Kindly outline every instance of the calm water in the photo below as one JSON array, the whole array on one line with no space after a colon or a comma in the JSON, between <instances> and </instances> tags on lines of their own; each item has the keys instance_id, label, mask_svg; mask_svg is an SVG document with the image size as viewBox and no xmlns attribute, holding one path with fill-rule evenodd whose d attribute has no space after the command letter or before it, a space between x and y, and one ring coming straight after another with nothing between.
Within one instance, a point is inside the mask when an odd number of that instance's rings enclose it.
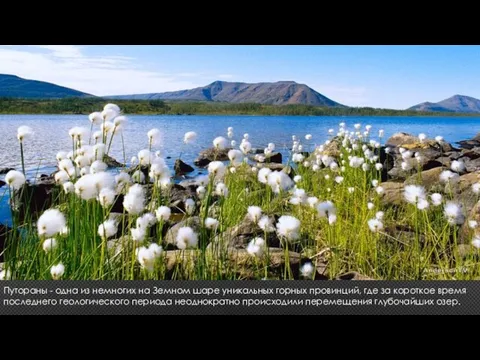
<instances>
[{"instance_id":1,"label":"calm water","mask_svg":"<svg viewBox=\"0 0 480 360\"><path fill-rule=\"evenodd\" d=\"M431 138L441 134L449 143L471 138L480 131L480 117L356 117L272 116L129 116L129 121L124 132L126 154L127 162L140 150L148 147L148 139L146 133L154 127L162 131L162 143L154 150L161 150L164 157L172 157L166 162L171 166L182 150L182 159L191 164L201 149L212 146L212 140L218 136L226 136L227 128L231 125L234 129L234 139L239 143L244 133L249 133L253 147L264 147L270 142L275 143L278 149L286 155L286 149L291 143L291 136L295 134L305 143L304 135L312 134L313 138L308 145L312 146L328 139L328 129L333 128L337 129L340 122L345 122L349 128L353 128L353 124L372 125L372 134L377 135L379 129L384 129L386 139L395 132L402 131L417 134L422 132ZM49 173L55 165L56 152L63 150L68 152L71 148L71 141L67 131L74 126L83 126L89 128L90 124L87 117L82 115L0 115L0 167L15 167L20 169L20 154L15 132L20 125L27 125L33 128L36 136L25 145L25 155L26 165L32 173L39 172ZM121 139L115 138L110 154L122 162L123 158ZM182 146L183 136L186 131L195 131L199 135L194 145ZM0 222L5 219L5 207L0 205ZM5 189L3 187L0 191L0 199ZM5 196L0 200L5 205Z\"/></svg>"}]
</instances>

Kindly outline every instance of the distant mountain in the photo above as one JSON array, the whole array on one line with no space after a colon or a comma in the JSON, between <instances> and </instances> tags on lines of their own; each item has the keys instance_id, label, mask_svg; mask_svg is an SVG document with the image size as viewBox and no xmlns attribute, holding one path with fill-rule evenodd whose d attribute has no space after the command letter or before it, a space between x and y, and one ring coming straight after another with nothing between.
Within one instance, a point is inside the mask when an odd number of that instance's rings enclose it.
<instances>
[{"instance_id":1,"label":"distant mountain","mask_svg":"<svg viewBox=\"0 0 480 360\"><path fill-rule=\"evenodd\" d=\"M472 97L461 95L456 95L436 103L426 102L416 105L407 110L428 111L446 112L469 113L480 113L480 100Z\"/></svg>"},{"instance_id":2,"label":"distant mountain","mask_svg":"<svg viewBox=\"0 0 480 360\"><path fill-rule=\"evenodd\" d=\"M293 81L283 81L272 83L249 83L216 81L206 86L192 89L171 92L127 95L111 96L104 96L104 98L115 99L145 99L152 100L156 99L165 100L202 101L208 101L234 103L254 103L278 105L297 104L304 104L317 106L336 107L346 107L334 101L317 92L306 85L297 83Z\"/></svg>"},{"instance_id":3,"label":"distant mountain","mask_svg":"<svg viewBox=\"0 0 480 360\"><path fill-rule=\"evenodd\" d=\"M0 74L0 97L27 98L55 98L78 97L92 97L92 95L72 89L54 84L46 82L24 79L14 75Z\"/></svg>"}]
</instances>

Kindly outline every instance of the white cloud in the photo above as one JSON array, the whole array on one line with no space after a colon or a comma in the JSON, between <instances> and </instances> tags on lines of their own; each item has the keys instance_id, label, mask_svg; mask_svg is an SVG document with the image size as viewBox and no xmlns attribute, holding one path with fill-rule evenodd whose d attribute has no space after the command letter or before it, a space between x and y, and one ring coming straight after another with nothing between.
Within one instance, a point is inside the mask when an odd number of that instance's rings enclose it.
<instances>
[{"instance_id":1,"label":"white cloud","mask_svg":"<svg viewBox=\"0 0 480 360\"><path fill-rule=\"evenodd\" d=\"M218 79L227 80L234 78L234 75L230 74L221 74L217 75L217 77Z\"/></svg>"},{"instance_id":2,"label":"white cloud","mask_svg":"<svg viewBox=\"0 0 480 360\"><path fill-rule=\"evenodd\" d=\"M370 100L368 95L368 91L365 87L351 86L333 86L329 85L323 86L316 86L312 84L311 87L318 92L327 97L337 102L347 106L354 107L360 107L369 106Z\"/></svg>"},{"instance_id":3,"label":"white cloud","mask_svg":"<svg viewBox=\"0 0 480 360\"><path fill-rule=\"evenodd\" d=\"M197 74L171 74L149 71L138 65L138 60L134 58L121 56L91 56L85 55L83 47L74 45L29 45L20 47L0 46L0 73L17 75L24 78L50 82L95 95L114 95L155 92L172 91L192 88L205 85L190 80Z\"/></svg>"}]
</instances>

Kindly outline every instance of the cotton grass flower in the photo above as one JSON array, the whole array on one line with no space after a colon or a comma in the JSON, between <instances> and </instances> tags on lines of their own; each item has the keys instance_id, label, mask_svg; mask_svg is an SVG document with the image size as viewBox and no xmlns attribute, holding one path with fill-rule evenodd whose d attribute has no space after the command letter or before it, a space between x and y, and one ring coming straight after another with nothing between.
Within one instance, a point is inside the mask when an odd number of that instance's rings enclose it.
<instances>
[{"instance_id":1,"label":"cotton grass flower","mask_svg":"<svg viewBox=\"0 0 480 360\"><path fill-rule=\"evenodd\" d=\"M296 240L300 238L300 228L301 224L299 220L293 216L287 215L282 215L278 220L276 226L278 235L284 238L288 241Z\"/></svg>"},{"instance_id":2,"label":"cotton grass flower","mask_svg":"<svg viewBox=\"0 0 480 360\"><path fill-rule=\"evenodd\" d=\"M94 125L100 125L103 121L103 117L101 112L94 112L90 114L89 115L89 121Z\"/></svg>"},{"instance_id":3,"label":"cotton grass flower","mask_svg":"<svg viewBox=\"0 0 480 360\"><path fill-rule=\"evenodd\" d=\"M406 201L412 204L417 204L420 199L426 199L425 189L423 186L413 185L406 185L404 189L404 196Z\"/></svg>"},{"instance_id":4,"label":"cotton grass flower","mask_svg":"<svg viewBox=\"0 0 480 360\"><path fill-rule=\"evenodd\" d=\"M378 220L382 220L384 217L384 213L383 211L379 211L375 214L375 218Z\"/></svg>"},{"instance_id":5,"label":"cotton grass flower","mask_svg":"<svg viewBox=\"0 0 480 360\"><path fill-rule=\"evenodd\" d=\"M304 156L300 153L295 153L297 154L293 154L292 159L292 161L296 163L300 163L304 161Z\"/></svg>"},{"instance_id":6,"label":"cotton grass flower","mask_svg":"<svg viewBox=\"0 0 480 360\"><path fill-rule=\"evenodd\" d=\"M319 217L326 218L330 215L332 214L336 214L336 208L332 201L326 201L319 203L316 208L319 216Z\"/></svg>"},{"instance_id":7,"label":"cotton grass flower","mask_svg":"<svg viewBox=\"0 0 480 360\"><path fill-rule=\"evenodd\" d=\"M161 141L161 133L159 129L155 128L148 131L147 135L150 146L152 146L159 145L159 144ZM139 157L140 159L140 156Z\"/></svg>"},{"instance_id":8,"label":"cotton grass flower","mask_svg":"<svg viewBox=\"0 0 480 360\"><path fill-rule=\"evenodd\" d=\"M243 154L247 155L251 150L252 148L252 146L250 142L244 139L244 141L242 141L239 147Z\"/></svg>"},{"instance_id":9,"label":"cotton grass flower","mask_svg":"<svg viewBox=\"0 0 480 360\"><path fill-rule=\"evenodd\" d=\"M460 204L450 201L448 201L445 205L444 210L444 214L446 218L448 223L451 225L460 225L464 223L465 219L465 217L462 212L462 208Z\"/></svg>"},{"instance_id":10,"label":"cotton grass flower","mask_svg":"<svg viewBox=\"0 0 480 360\"><path fill-rule=\"evenodd\" d=\"M449 183L454 182L457 180L458 180L459 175L449 170L446 170L441 172L439 178L440 182L445 183Z\"/></svg>"},{"instance_id":11,"label":"cotton grass flower","mask_svg":"<svg viewBox=\"0 0 480 360\"><path fill-rule=\"evenodd\" d=\"M44 212L39 218L37 224L38 236L43 237L50 238L61 232L66 225L66 221L65 217L59 210L55 209L49 209Z\"/></svg>"},{"instance_id":12,"label":"cotton grass flower","mask_svg":"<svg viewBox=\"0 0 480 360\"><path fill-rule=\"evenodd\" d=\"M437 193L434 193L430 195L431 201L432 201L432 205L437 206L441 205L442 204L442 200L443 198L441 194Z\"/></svg>"},{"instance_id":13,"label":"cotton grass flower","mask_svg":"<svg viewBox=\"0 0 480 360\"><path fill-rule=\"evenodd\" d=\"M118 230L115 220L107 220L98 226L98 234L104 241L116 235Z\"/></svg>"},{"instance_id":14,"label":"cotton grass flower","mask_svg":"<svg viewBox=\"0 0 480 360\"><path fill-rule=\"evenodd\" d=\"M436 136L435 139L436 142L441 143L443 142L444 138L441 136Z\"/></svg>"},{"instance_id":15,"label":"cotton grass flower","mask_svg":"<svg viewBox=\"0 0 480 360\"><path fill-rule=\"evenodd\" d=\"M55 238L50 238L43 241L42 247L46 254L52 251L56 248L57 248L58 244Z\"/></svg>"},{"instance_id":16,"label":"cotton grass flower","mask_svg":"<svg viewBox=\"0 0 480 360\"><path fill-rule=\"evenodd\" d=\"M468 222L468 226L470 229L474 229L477 228L478 224L479 223L475 220L469 220Z\"/></svg>"},{"instance_id":17,"label":"cotton grass flower","mask_svg":"<svg viewBox=\"0 0 480 360\"><path fill-rule=\"evenodd\" d=\"M62 184L65 194L75 193L75 188L73 183L69 181L66 182Z\"/></svg>"},{"instance_id":18,"label":"cotton grass flower","mask_svg":"<svg viewBox=\"0 0 480 360\"><path fill-rule=\"evenodd\" d=\"M272 222L272 221L267 215L263 215L258 222L258 227L265 232L269 233L275 231L275 228Z\"/></svg>"},{"instance_id":19,"label":"cotton grass flower","mask_svg":"<svg viewBox=\"0 0 480 360\"><path fill-rule=\"evenodd\" d=\"M116 193L113 189L109 188L104 188L102 189L101 189L97 199L102 207L105 208L112 206L115 200L117 194Z\"/></svg>"},{"instance_id":20,"label":"cotton grass flower","mask_svg":"<svg viewBox=\"0 0 480 360\"><path fill-rule=\"evenodd\" d=\"M28 126L20 126L17 130L17 139L21 142L31 139L33 137L34 133L32 128Z\"/></svg>"},{"instance_id":21,"label":"cotton grass flower","mask_svg":"<svg viewBox=\"0 0 480 360\"><path fill-rule=\"evenodd\" d=\"M145 206L145 191L142 186L138 184L133 184L129 189L127 193L124 198L123 205L125 209L129 214L134 215L138 215L144 210Z\"/></svg>"},{"instance_id":22,"label":"cotton grass flower","mask_svg":"<svg viewBox=\"0 0 480 360\"><path fill-rule=\"evenodd\" d=\"M477 248L475 249L480 249L480 238L479 236L475 236L477 237L474 237L471 243L473 247Z\"/></svg>"},{"instance_id":23,"label":"cotton grass flower","mask_svg":"<svg viewBox=\"0 0 480 360\"><path fill-rule=\"evenodd\" d=\"M354 193L355 189L354 187L348 187L347 190L350 194Z\"/></svg>"},{"instance_id":24,"label":"cotton grass flower","mask_svg":"<svg viewBox=\"0 0 480 360\"><path fill-rule=\"evenodd\" d=\"M246 249L247 253L258 258L259 258L263 256L265 247L265 243L264 239L260 237L256 237L250 241Z\"/></svg>"},{"instance_id":25,"label":"cotton grass flower","mask_svg":"<svg viewBox=\"0 0 480 360\"><path fill-rule=\"evenodd\" d=\"M292 197L289 202L294 205L301 205L307 202L307 195L304 189L301 189L297 188L295 189L294 189Z\"/></svg>"},{"instance_id":26,"label":"cotton grass flower","mask_svg":"<svg viewBox=\"0 0 480 360\"><path fill-rule=\"evenodd\" d=\"M298 175L294 176L293 182L294 181L296 183L300 182L302 180L302 176Z\"/></svg>"},{"instance_id":27,"label":"cotton grass flower","mask_svg":"<svg viewBox=\"0 0 480 360\"><path fill-rule=\"evenodd\" d=\"M23 173L20 172L15 170L11 170L6 174L5 179L5 181L12 190L18 190L26 183L26 179Z\"/></svg>"},{"instance_id":28,"label":"cotton grass flower","mask_svg":"<svg viewBox=\"0 0 480 360\"><path fill-rule=\"evenodd\" d=\"M258 176L258 181L262 183L267 184L268 180L268 176L273 172L268 168L261 168L258 172L257 178Z\"/></svg>"},{"instance_id":29,"label":"cotton grass flower","mask_svg":"<svg viewBox=\"0 0 480 360\"><path fill-rule=\"evenodd\" d=\"M373 203L369 202L368 201L367 206L368 210L372 210L376 207L375 206Z\"/></svg>"},{"instance_id":30,"label":"cotton grass flower","mask_svg":"<svg viewBox=\"0 0 480 360\"><path fill-rule=\"evenodd\" d=\"M382 221L376 218L368 220L368 225L371 231L375 233L382 231L384 226L383 225Z\"/></svg>"},{"instance_id":31,"label":"cotton grass flower","mask_svg":"<svg viewBox=\"0 0 480 360\"><path fill-rule=\"evenodd\" d=\"M131 227L133 228L130 228L131 237L134 243L137 244L142 242L145 240L146 232L146 228L138 228L140 227L135 228Z\"/></svg>"},{"instance_id":32,"label":"cotton grass flower","mask_svg":"<svg viewBox=\"0 0 480 360\"><path fill-rule=\"evenodd\" d=\"M306 203L307 201L308 205L312 208L315 208L319 201L320 200L316 197L308 197Z\"/></svg>"},{"instance_id":33,"label":"cotton grass flower","mask_svg":"<svg viewBox=\"0 0 480 360\"><path fill-rule=\"evenodd\" d=\"M422 144L427 138L426 134L422 133L421 132L418 136L419 139Z\"/></svg>"},{"instance_id":34,"label":"cotton grass flower","mask_svg":"<svg viewBox=\"0 0 480 360\"><path fill-rule=\"evenodd\" d=\"M142 171L138 170L136 170L132 175L132 181L136 183L141 184L145 183L146 178L145 175Z\"/></svg>"},{"instance_id":35,"label":"cotton grass flower","mask_svg":"<svg viewBox=\"0 0 480 360\"><path fill-rule=\"evenodd\" d=\"M197 133L192 131L191 131L184 133L184 140L183 140L185 144L189 144L193 142L194 142L197 137Z\"/></svg>"},{"instance_id":36,"label":"cotton grass flower","mask_svg":"<svg viewBox=\"0 0 480 360\"><path fill-rule=\"evenodd\" d=\"M456 172L458 173L462 173L466 171L466 169L465 165L462 161L454 160L451 164L451 169Z\"/></svg>"},{"instance_id":37,"label":"cotton grass flower","mask_svg":"<svg viewBox=\"0 0 480 360\"><path fill-rule=\"evenodd\" d=\"M249 206L247 210L247 215L250 220L254 223L258 223L262 216L262 210L260 207L256 206Z\"/></svg>"},{"instance_id":38,"label":"cotton grass flower","mask_svg":"<svg viewBox=\"0 0 480 360\"><path fill-rule=\"evenodd\" d=\"M107 164L102 161L98 160L97 160L93 162L90 167L90 172L93 174L97 174L106 171L108 167Z\"/></svg>"},{"instance_id":39,"label":"cotton grass flower","mask_svg":"<svg viewBox=\"0 0 480 360\"><path fill-rule=\"evenodd\" d=\"M349 163L350 167L354 168L358 168L362 166L364 163L365 159L360 157L354 156L350 159Z\"/></svg>"},{"instance_id":40,"label":"cotton grass flower","mask_svg":"<svg viewBox=\"0 0 480 360\"><path fill-rule=\"evenodd\" d=\"M156 220L157 220L155 215L151 213L147 213L141 216L142 217L137 218L136 223L137 228L147 229L151 227L156 224Z\"/></svg>"},{"instance_id":41,"label":"cotton grass flower","mask_svg":"<svg viewBox=\"0 0 480 360\"><path fill-rule=\"evenodd\" d=\"M195 202L193 199L189 198L190 199L185 200L184 204L185 206L185 210L188 215L192 215L194 213L196 205L195 206Z\"/></svg>"},{"instance_id":42,"label":"cotton grass flower","mask_svg":"<svg viewBox=\"0 0 480 360\"><path fill-rule=\"evenodd\" d=\"M141 246L137 251L137 257L138 261L143 269L150 273L154 271L156 259L160 257L162 252L162 248L156 244L151 244L148 248Z\"/></svg>"},{"instance_id":43,"label":"cotton grass flower","mask_svg":"<svg viewBox=\"0 0 480 360\"><path fill-rule=\"evenodd\" d=\"M228 157L232 164L234 165L238 165L242 163L243 159L243 153L239 150L238 150L233 149L228 152Z\"/></svg>"},{"instance_id":44,"label":"cotton grass flower","mask_svg":"<svg viewBox=\"0 0 480 360\"><path fill-rule=\"evenodd\" d=\"M8 270L3 270L1 271L0 272L0 281L10 280L11 278L11 272Z\"/></svg>"},{"instance_id":45,"label":"cotton grass flower","mask_svg":"<svg viewBox=\"0 0 480 360\"><path fill-rule=\"evenodd\" d=\"M52 266L50 270L51 275L54 280L59 280L64 274L65 270L65 266L61 263L58 264L53 266Z\"/></svg>"},{"instance_id":46,"label":"cotton grass flower","mask_svg":"<svg viewBox=\"0 0 480 360\"><path fill-rule=\"evenodd\" d=\"M301 276L308 279L311 279L314 273L315 269L315 268L311 262L307 262L301 266L300 271Z\"/></svg>"},{"instance_id":47,"label":"cotton grass flower","mask_svg":"<svg viewBox=\"0 0 480 360\"><path fill-rule=\"evenodd\" d=\"M191 227L181 227L178 231L176 238L176 247L182 250L189 248L196 248L198 244L198 236Z\"/></svg>"},{"instance_id":48,"label":"cotton grass flower","mask_svg":"<svg viewBox=\"0 0 480 360\"><path fill-rule=\"evenodd\" d=\"M228 145L228 140L221 136L217 137L213 140L213 142L214 148L218 150L222 150L226 148Z\"/></svg>"},{"instance_id":49,"label":"cotton grass flower","mask_svg":"<svg viewBox=\"0 0 480 360\"><path fill-rule=\"evenodd\" d=\"M225 165L220 161L213 161L208 164L208 170L209 174L214 176L214 177L218 179L223 177L225 173L226 169Z\"/></svg>"},{"instance_id":50,"label":"cotton grass flower","mask_svg":"<svg viewBox=\"0 0 480 360\"><path fill-rule=\"evenodd\" d=\"M165 206L160 206L155 212L157 220L160 222L161 221L165 222L169 220L171 215L171 210L169 207Z\"/></svg>"},{"instance_id":51,"label":"cotton grass flower","mask_svg":"<svg viewBox=\"0 0 480 360\"><path fill-rule=\"evenodd\" d=\"M429 205L429 202L425 199L419 199L417 203L417 208L420 210L424 210L428 209Z\"/></svg>"},{"instance_id":52,"label":"cotton grass flower","mask_svg":"<svg viewBox=\"0 0 480 360\"><path fill-rule=\"evenodd\" d=\"M215 230L219 225L219 221L216 219L209 217L205 219L205 223L204 223L206 228L210 230Z\"/></svg>"},{"instance_id":53,"label":"cotton grass flower","mask_svg":"<svg viewBox=\"0 0 480 360\"><path fill-rule=\"evenodd\" d=\"M215 194L222 197L227 197L229 192L227 186L223 183L218 183L216 186L215 190Z\"/></svg>"},{"instance_id":54,"label":"cotton grass flower","mask_svg":"<svg viewBox=\"0 0 480 360\"><path fill-rule=\"evenodd\" d=\"M472 189L473 193L478 194L480 193L480 184L478 181L476 184L475 182L472 186Z\"/></svg>"},{"instance_id":55,"label":"cotton grass flower","mask_svg":"<svg viewBox=\"0 0 480 360\"><path fill-rule=\"evenodd\" d=\"M269 174L267 179L268 183L272 189L273 192L278 194L279 193L283 191L285 191L289 189L293 186L293 182L290 178L285 172L281 171L274 171Z\"/></svg>"},{"instance_id":56,"label":"cotton grass flower","mask_svg":"<svg viewBox=\"0 0 480 360\"><path fill-rule=\"evenodd\" d=\"M206 189L204 186L199 186L198 188L197 186L196 192L199 199L203 199L205 195L207 190Z\"/></svg>"}]
</instances>

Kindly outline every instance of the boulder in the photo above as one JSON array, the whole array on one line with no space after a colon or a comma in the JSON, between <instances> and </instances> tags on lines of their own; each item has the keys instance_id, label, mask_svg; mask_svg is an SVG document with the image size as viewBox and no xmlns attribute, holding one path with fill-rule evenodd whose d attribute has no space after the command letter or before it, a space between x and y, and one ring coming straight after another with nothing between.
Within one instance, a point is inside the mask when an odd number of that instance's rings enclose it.
<instances>
[{"instance_id":1,"label":"boulder","mask_svg":"<svg viewBox=\"0 0 480 360\"><path fill-rule=\"evenodd\" d=\"M384 192L381 198L382 203L388 205L399 205L404 203L404 184L401 182L394 182L388 181L390 182L385 182L380 185L384 188Z\"/></svg>"},{"instance_id":2,"label":"boulder","mask_svg":"<svg viewBox=\"0 0 480 360\"><path fill-rule=\"evenodd\" d=\"M331 140L329 144L325 145L321 154L324 155L330 156L335 158L339 158L341 151L341 141L339 138L335 138Z\"/></svg>"},{"instance_id":3,"label":"boulder","mask_svg":"<svg viewBox=\"0 0 480 360\"><path fill-rule=\"evenodd\" d=\"M461 161L465 164L466 170L468 172L475 172L479 170L480 170L480 158L471 159L468 157L462 157L458 160Z\"/></svg>"},{"instance_id":4,"label":"boulder","mask_svg":"<svg viewBox=\"0 0 480 360\"><path fill-rule=\"evenodd\" d=\"M52 181L42 182L32 185L28 184L22 187L21 189L14 191L13 195L15 210L18 211L19 221L23 222L28 219L34 220L46 210L52 206L55 186L53 179Z\"/></svg>"},{"instance_id":5,"label":"boulder","mask_svg":"<svg viewBox=\"0 0 480 360\"><path fill-rule=\"evenodd\" d=\"M466 221L462 225L459 230L458 243L461 244L470 244L474 236L480 236L480 201L478 201L478 196L476 196L477 203L469 210L466 217ZM471 229L467 223L471 220L475 220L478 224L477 228Z\"/></svg>"},{"instance_id":6,"label":"boulder","mask_svg":"<svg viewBox=\"0 0 480 360\"><path fill-rule=\"evenodd\" d=\"M447 152L443 155L445 156L452 160L457 160L464 155L463 154L463 153L459 151L449 151L451 152Z\"/></svg>"},{"instance_id":7,"label":"boulder","mask_svg":"<svg viewBox=\"0 0 480 360\"><path fill-rule=\"evenodd\" d=\"M409 134L404 132L398 132L400 133L396 133L389 138L386 142L386 146L392 147L404 146L402 145L418 143L419 141L418 137Z\"/></svg>"},{"instance_id":8,"label":"boulder","mask_svg":"<svg viewBox=\"0 0 480 360\"><path fill-rule=\"evenodd\" d=\"M362 280L360 281L367 280L375 280L369 277L354 271L351 272L348 272L340 275L335 278L335 280Z\"/></svg>"},{"instance_id":9,"label":"boulder","mask_svg":"<svg viewBox=\"0 0 480 360\"><path fill-rule=\"evenodd\" d=\"M174 166L175 174L177 176L186 175L184 174L190 173L194 171L194 168L187 164L182 161L183 160L177 159Z\"/></svg>"},{"instance_id":10,"label":"boulder","mask_svg":"<svg viewBox=\"0 0 480 360\"><path fill-rule=\"evenodd\" d=\"M8 173L9 171L14 170L16 169L10 168L0 168L0 175L3 175Z\"/></svg>"},{"instance_id":11,"label":"boulder","mask_svg":"<svg viewBox=\"0 0 480 360\"><path fill-rule=\"evenodd\" d=\"M224 232L216 236L213 241L209 246L209 248L220 249L225 249L229 248L234 249L245 248L252 239L258 236L264 238L266 233L250 220L248 216L244 216L246 217L238 224L225 230ZM270 247L280 247L280 242L275 232L267 233L266 244ZM275 218L271 216L272 223L275 223Z\"/></svg>"},{"instance_id":12,"label":"boulder","mask_svg":"<svg viewBox=\"0 0 480 360\"><path fill-rule=\"evenodd\" d=\"M282 164L283 159L282 158L282 154L280 153L273 153L266 156L265 161L267 163L275 163Z\"/></svg>"},{"instance_id":13,"label":"boulder","mask_svg":"<svg viewBox=\"0 0 480 360\"><path fill-rule=\"evenodd\" d=\"M104 163L107 164L108 167L112 168L123 167L124 165L119 162L112 157L106 154L105 153L103 160Z\"/></svg>"},{"instance_id":14,"label":"boulder","mask_svg":"<svg viewBox=\"0 0 480 360\"><path fill-rule=\"evenodd\" d=\"M215 161L227 161L229 160L228 155L229 150L231 150L231 148L227 148L222 150L219 150L215 148L209 148L200 152L199 156L194 160L194 164L199 167L203 167L207 166L210 162Z\"/></svg>"},{"instance_id":15,"label":"boulder","mask_svg":"<svg viewBox=\"0 0 480 360\"><path fill-rule=\"evenodd\" d=\"M444 185L439 182L440 175L443 170L440 166L432 169L423 171L419 173L412 175L405 180L404 185L420 185L424 186L426 190L434 192L443 191Z\"/></svg>"}]
</instances>

